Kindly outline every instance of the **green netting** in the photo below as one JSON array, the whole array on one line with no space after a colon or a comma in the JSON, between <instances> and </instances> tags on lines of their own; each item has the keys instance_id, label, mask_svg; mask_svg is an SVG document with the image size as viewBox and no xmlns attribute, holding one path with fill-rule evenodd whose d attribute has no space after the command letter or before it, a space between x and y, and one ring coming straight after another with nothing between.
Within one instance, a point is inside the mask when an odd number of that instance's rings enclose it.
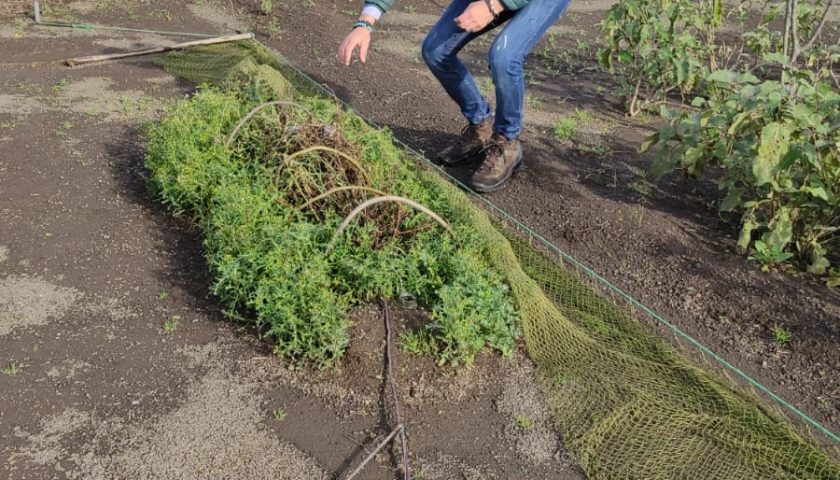
<instances>
[{"instance_id":1,"label":"green netting","mask_svg":"<svg viewBox=\"0 0 840 480\"><path fill-rule=\"evenodd\" d=\"M840 464L815 442L800 435L787 418L766 406L759 398L699 368L639 324L627 310L589 286L586 275L565 267L556 257L543 252L519 226L472 203L467 195L429 168L418 164L427 180L439 184L451 202L493 246L491 260L495 268L505 275L518 305L528 353L538 367L539 376L557 428L565 444L590 479L840 479ZM264 85L273 89L279 99L293 99L297 85L298 95L311 93L277 58L254 42L208 47L171 54L161 60L167 71L200 83L220 83L257 78Z\"/></svg>"}]
</instances>

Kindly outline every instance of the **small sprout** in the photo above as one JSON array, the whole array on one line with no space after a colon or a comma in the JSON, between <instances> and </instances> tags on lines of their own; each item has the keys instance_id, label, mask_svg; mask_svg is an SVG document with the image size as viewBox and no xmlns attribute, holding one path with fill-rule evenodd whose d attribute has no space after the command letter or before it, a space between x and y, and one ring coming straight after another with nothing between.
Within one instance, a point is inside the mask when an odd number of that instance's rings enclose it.
<instances>
[{"instance_id":1,"label":"small sprout","mask_svg":"<svg viewBox=\"0 0 840 480\"><path fill-rule=\"evenodd\" d=\"M53 93L57 93L64 89L68 84L68 83L67 79L63 78L60 81L53 85L51 89Z\"/></svg>"},{"instance_id":2,"label":"small sprout","mask_svg":"<svg viewBox=\"0 0 840 480\"><path fill-rule=\"evenodd\" d=\"M10 363L8 367L5 367L1 369L0 370L3 374L11 376L15 376L21 369L19 365L18 365L13 362L14 363Z\"/></svg>"},{"instance_id":3,"label":"small sprout","mask_svg":"<svg viewBox=\"0 0 840 480\"><path fill-rule=\"evenodd\" d=\"M64 121L59 127L56 131L57 136L66 136L68 131L72 128L73 124L69 121Z\"/></svg>"},{"instance_id":4,"label":"small sprout","mask_svg":"<svg viewBox=\"0 0 840 480\"><path fill-rule=\"evenodd\" d=\"M161 291L158 295L158 299L161 301L164 301L168 299L169 297L169 293L165 291Z\"/></svg>"},{"instance_id":5,"label":"small sprout","mask_svg":"<svg viewBox=\"0 0 840 480\"><path fill-rule=\"evenodd\" d=\"M278 35L280 30L279 25L276 18L273 18L268 22L267 26L267 30L270 38L274 38Z\"/></svg>"},{"instance_id":6,"label":"small sprout","mask_svg":"<svg viewBox=\"0 0 840 480\"><path fill-rule=\"evenodd\" d=\"M284 420L287 416L287 411L286 413L284 409L277 407L272 413L275 420L279 422Z\"/></svg>"},{"instance_id":7,"label":"small sprout","mask_svg":"<svg viewBox=\"0 0 840 480\"><path fill-rule=\"evenodd\" d=\"M773 329L773 333L774 341L781 346L784 346L788 344L792 338L792 332L783 326L778 324L776 324Z\"/></svg>"},{"instance_id":8,"label":"small sprout","mask_svg":"<svg viewBox=\"0 0 840 480\"><path fill-rule=\"evenodd\" d=\"M179 315L173 315L163 323L163 328L166 333L170 333L176 330L178 326L179 322L181 318Z\"/></svg>"},{"instance_id":9,"label":"small sprout","mask_svg":"<svg viewBox=\"0 0 840 480\"><path fill-rule=\"evenodd\" d=\"M517 414L515 417L516 422L519 427L523 429L529 429L533 428L534 424L533 420L523 414Z\"/></svg>"},{"instance_id":10,"label":"small sprout","mask_svg":"<svg viewBox=\"0 0 840 480\"><path fill-rule=\"evenodd\" d=\"M557 140L571 140L577 132L577 126L578 122L577 119L571 116L563 116L554 123L554 135Z\"/></svg>"}]
</instances>

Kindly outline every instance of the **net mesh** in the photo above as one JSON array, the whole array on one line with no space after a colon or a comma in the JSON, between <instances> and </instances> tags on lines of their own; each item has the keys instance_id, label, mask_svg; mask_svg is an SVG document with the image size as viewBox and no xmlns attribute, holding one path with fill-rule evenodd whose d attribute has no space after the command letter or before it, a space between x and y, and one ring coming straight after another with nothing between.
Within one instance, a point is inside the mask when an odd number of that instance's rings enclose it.
<instances>
[{"instance_id":1,"label":"net mesh","mask_svg":"<svg viewBox=\"0 0 840 480\"><path fill-rule=\"evenodd\" d=\"M601 294L584 272L566 265L557 256L543 250L521 226L468 200L469 196L424 164L417 164L427 181L440 185L449 199L487 240L494 250L490 256L495 268L506 276L519 308L526 347L539 372L541 385L552 411L552 418L566 445L589 479L840 479L836 450L800 435L789 420L757 396L696 366L665 342L651 334L618 302ZM163 57L161 63L168 72L201 84L255 81L272 90L278 98L292 100L295 95L314 94L315 88L256 41L183 50Z\"/></svg>"}]
</instances>

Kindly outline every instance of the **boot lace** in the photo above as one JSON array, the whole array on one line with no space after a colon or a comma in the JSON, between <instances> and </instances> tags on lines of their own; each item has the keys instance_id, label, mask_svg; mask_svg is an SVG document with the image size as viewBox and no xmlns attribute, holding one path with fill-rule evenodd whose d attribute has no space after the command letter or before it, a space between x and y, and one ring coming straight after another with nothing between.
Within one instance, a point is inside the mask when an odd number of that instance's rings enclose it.
<instances>
[{"instance_id":1,"label":"boot lace","mask_svg":"<svg viewBox=\"0 0 840 480\"><path fill-rule=\"evenodd\" d=\"M492 171L499 165L504 162L505 146L502 140L497 139L495 135L483 149L482 151L485 155L485 159L479 167L477 171L485 172Z\"/></svg>"}]
</instances>

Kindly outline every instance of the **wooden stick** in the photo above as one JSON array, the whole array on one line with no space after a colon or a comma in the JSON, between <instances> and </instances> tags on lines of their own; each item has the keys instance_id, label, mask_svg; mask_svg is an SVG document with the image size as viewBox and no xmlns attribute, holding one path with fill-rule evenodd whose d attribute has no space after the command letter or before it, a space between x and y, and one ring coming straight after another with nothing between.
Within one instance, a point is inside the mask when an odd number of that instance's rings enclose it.
<instances>
[{"instance_id":1,"label":"wooden stick","mask_svg":"<svg viewBox=\"0 0 840 480\"><path fill-rule=\"evenodd\" d=\"M122 58L160 53L180 49L196 46L210 45L250 39L254 38L253 33L242 34L223 36L180 43L169 46L157 47L148 49L112 54L87 56L74 58L65 60L66 65L71 66L117 59Z\"/></svg>"}]
</instances>

